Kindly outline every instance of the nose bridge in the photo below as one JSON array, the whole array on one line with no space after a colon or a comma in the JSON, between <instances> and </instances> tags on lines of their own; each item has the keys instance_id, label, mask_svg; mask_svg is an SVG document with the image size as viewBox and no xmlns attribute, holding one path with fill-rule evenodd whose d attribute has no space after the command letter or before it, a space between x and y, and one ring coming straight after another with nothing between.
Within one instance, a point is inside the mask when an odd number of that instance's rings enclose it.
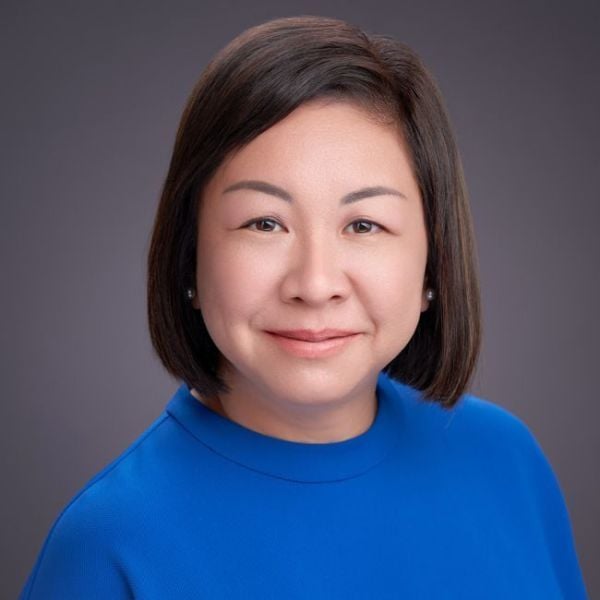
<instances>
[{"instance_id":1,"label":"nose bridge","mask_svg":"<svg viewBox=\"0 0 600 600\"><path fill-rule=\"evenodd\" d=\"M341 240L337 239L336 233L324 227L314 227L303 234L299 234L294 242L293 257L286 276L287 295L300 297L309 302L315 302L328 301L331 297L345 295L346 283L345 267L341 252Z\"/></svg>"}]
</instances>

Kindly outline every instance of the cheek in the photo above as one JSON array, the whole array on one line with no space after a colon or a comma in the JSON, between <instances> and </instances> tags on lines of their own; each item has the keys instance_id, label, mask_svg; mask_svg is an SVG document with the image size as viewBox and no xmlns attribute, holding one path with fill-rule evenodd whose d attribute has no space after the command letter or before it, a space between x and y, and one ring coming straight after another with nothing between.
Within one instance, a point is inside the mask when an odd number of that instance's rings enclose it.
<instances>
[{"instance_id":1,"label":"cheek","mask_svg":"<svg viewBox=\"0 0 600 600\"><path fill-rule=\"evenodd\" d=\"M247 250L234 245L230 246L223 246L200 248L197 264L197 280L199 301L206 319L215 318L218 314L222 320L233 319L237 316L250 314L263 304L273 276L269 269L269 261L252 259Z\"/></svg>"},{"instance_id":2,"label":"cheek","mask_svg":"<svg viewBox=\"0 0 600 600\"><path fill-rule=\"evenodd\" d=\"M370 267L368 288L373 317L381 325L391 326L396 331L400 328L404 330L415 328L421 314L424 277L426 262L426 252L409 253L400 251L387 260L380 260Z\"/></svg>"}]
</instances>

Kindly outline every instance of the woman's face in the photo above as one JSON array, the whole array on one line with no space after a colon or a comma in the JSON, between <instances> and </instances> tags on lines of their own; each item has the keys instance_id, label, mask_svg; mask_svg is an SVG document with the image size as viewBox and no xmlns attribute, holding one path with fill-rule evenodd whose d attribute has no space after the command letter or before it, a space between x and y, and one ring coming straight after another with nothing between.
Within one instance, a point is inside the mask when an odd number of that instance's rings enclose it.
<instances>
[{"instance_id":1,"label":"woman's face","mask_svg":"<svg viewBox=\"0 0 600 600\"><path fill-rule=\"evenodd\" d=\"M207 329L225 359L223 376L232 389L232 397L269 404L279 412L329 406L373 393L379 371L405 347L415 331L422 311L426 309L424 278L427 256L427 236L421 199L404 144L395 129L375 123L356 106L345 102L324 103L318 101L304 104L225 161L205 188L200 204L197 253L197 292L193 306L201 310ZM354 333L333 349L338 342L294 342L268 333L277 330L309 330L316 333L329 327Z\"/></svg>"}]
</instances>

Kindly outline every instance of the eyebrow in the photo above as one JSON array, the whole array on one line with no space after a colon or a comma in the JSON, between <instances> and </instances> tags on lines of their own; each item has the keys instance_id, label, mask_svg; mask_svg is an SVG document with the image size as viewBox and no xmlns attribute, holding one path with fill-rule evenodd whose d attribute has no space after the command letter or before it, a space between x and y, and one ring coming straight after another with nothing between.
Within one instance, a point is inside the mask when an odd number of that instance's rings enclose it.
<instances>
[{"instance_id":1,"label":"eyebrow","mask_svg":"<svg viewBox=\"0 0 600 600\"><path fill-rule=\"evenodd\" d=\"M290 203L294 201L293 197L285 190L272 184L263 181L255 180L244 180L231 185L224 190L223 194L245 189L256 191L271 195ZM345 205L370 197L385 195L392 195L407 199L406 195L396 189L384 186L369 186L349 193L343 196L340 201L340 205Z\"/></svg>"}]
</instances>

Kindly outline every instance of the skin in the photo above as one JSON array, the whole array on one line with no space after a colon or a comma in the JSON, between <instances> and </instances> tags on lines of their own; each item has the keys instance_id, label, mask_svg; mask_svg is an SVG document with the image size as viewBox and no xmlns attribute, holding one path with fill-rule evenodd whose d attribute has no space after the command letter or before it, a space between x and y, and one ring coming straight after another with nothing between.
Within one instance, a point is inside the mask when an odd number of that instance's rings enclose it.
<instances>
[{"instance_id":1,"label":"skin","mask_svg":"<svg viewBox=\"0 0 600 600\"><path fill-rule=\"evenodd\" d=\"M427 309L425 274L427 255L427 235L421 198L405 143L396 127L378 121L352 102L318 100L306 103L226 159L204 189L199 210L195 308L201 311L208 330L222 355L221 373L233 392L210 399L201 397L195 389L193 395L213 410L247 428L266 435L297 442L320 443L342 441L359 435L371 427L377 411L376 384L379 371L405 347L414 333L422 311ZM281 348L264 330L301 328L320 329L328 327L348 329L361 333L340 351L329 357L298 357ZM294 200L289 202L263 192L244 189L224 193L225 188L243 180L261 180L285 189ZM387 186L405 195L382 194L343 205L339 201L346 194L370 186Z\"/></svg>"}]
</instances>

